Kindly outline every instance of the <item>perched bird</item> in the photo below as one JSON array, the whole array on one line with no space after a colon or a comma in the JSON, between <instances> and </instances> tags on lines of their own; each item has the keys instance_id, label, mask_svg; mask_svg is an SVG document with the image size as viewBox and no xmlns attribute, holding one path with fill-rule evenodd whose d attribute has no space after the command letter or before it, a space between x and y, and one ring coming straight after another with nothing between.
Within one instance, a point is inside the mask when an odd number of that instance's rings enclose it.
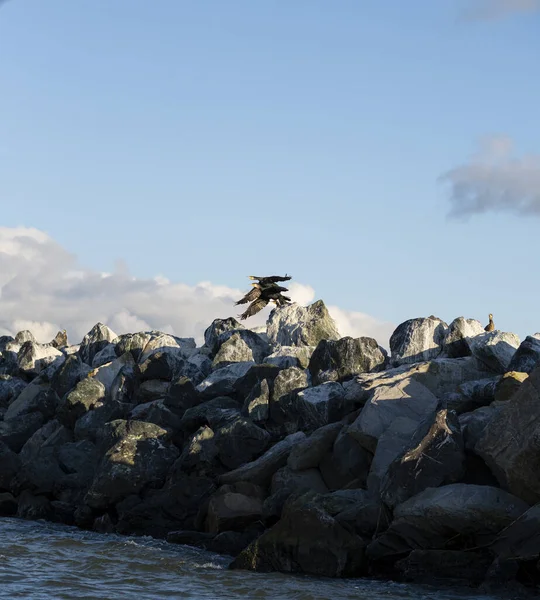
<instances>
[{"instance_id":1,"label":"perched bird","mask_svg":"<svg viewBox=\"0 0 540 600\"><path fill-rule=\"evenodd\" d=\"M279 308L292 300L288 297L281 294L289 290L287 288L277 285L277 281L285 281L292 278L286 275L285 277L278 276L262 277L250 276L250 279L258 280L252 284L253 288L245 296L235 303L235 305L251 303L247 309L240 317L242 321L258 313L271 301Z\"/></svg>"},{"instance_id":2,"label":"perched bird","mask_svg":"<svg viewBox=\"0 0 540 600\"><path fill-rule=\"evenodd\" d=\"M489 317L489 321L488 325L484 328L486 332L490 332L494 330L495 328L495 326L493 320L493 316L490 312Z\"/></svg>"}]
</instances>

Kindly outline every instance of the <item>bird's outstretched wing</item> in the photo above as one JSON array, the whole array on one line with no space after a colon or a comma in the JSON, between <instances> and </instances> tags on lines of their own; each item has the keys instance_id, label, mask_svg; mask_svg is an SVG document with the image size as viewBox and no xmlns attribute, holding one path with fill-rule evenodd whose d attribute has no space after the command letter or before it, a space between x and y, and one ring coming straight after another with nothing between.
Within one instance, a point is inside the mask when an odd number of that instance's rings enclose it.
<instances>
[{"instance_id":1,"label":"bird's outstretched wing","mask_svg":"<svg viewBox=\"0 0 540 600\"><path fill-rule=\"evenodd\" d=\"M245 312L241 315L239 319L244 320L254 315L264 308L268 303L268 299L262 298L258 298L253 302L252 302Z\"/></svg>"},{"instance_id":2,"label":"bird's outstretched wing","mask_svg":"<svg viewBox=\"0 0 540 600\"><path fill-rule=\"evenodd\" d=\"M293 277L286 275L284 276L271 276L265 277L253 276L249 276L250 279L255 280L259 280L260 282L271 283L275 283L289 280Z\"/></svg>"},{"instance_id":3,"label":"bird's outstretched wing","mask_svg":"<svg viewBox=\"0 0 540 600\"><path fill-rule=\"evenodd\" d=\"M235 303L235 305L243 304L254 301L258 298L259 298L261 294L261 290L258 288L254 288L248 292L244 297Z\"/></svg>"}]
</instances>

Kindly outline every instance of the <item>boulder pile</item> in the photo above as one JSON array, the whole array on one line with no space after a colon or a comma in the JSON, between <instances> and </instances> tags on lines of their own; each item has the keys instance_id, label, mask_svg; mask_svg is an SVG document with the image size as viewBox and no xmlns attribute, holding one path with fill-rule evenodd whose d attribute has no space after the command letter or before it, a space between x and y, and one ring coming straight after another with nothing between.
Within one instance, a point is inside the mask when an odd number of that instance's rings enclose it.
<instances>
[{"instance_id":1,"label":"boulder pile","mask_svg":"<svg viewBox=\"0 0 540 600\"><path fill-rule=\"evenodd\" d=\"M522 343L513 333L485 332L477 320L457 318L449 325L435 317L412 319L398 326L391 338L389 353L372 338L341 338L322 300L307 307L292 304L273 310L264 333L248 330L232 318L216 319L205 332L203 344L155 331L118 335L100 322L75 346L61 333L49 344L39 344L28 330L0 338L0 514L61 522L96 531L149 535L233 556L230 568L301 573L333 577L382 576L398 580L464 582L485 588L540 583L540 334L528 337Z\"/></svg>"}]
</instances>

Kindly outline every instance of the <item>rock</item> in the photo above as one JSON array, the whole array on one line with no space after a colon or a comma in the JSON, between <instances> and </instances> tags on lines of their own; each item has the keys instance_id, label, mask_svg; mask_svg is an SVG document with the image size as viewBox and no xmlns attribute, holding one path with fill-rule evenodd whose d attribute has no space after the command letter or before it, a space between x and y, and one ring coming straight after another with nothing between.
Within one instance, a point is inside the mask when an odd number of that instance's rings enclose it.
<instances>
[{"instance_id":1,"label":"rock","mask_svg":"<svg viewBox=\"0 0 540 600\"><path fill-rule=\"evenodd\" d=\"M91 369L89 366L82 362L79 356L74 354L67 357L63 363L53 376L50 386L58 395L61 398L74 388L82 379L86 378Z\"/></svg>"},{"instance_id":2,"label":"rock","mask_svg":"<svg viewBox=\"0 0 540 600\"><path fill-rule=\"evenodd\" d=\"M205 344L213 354L218 350L218 339L224 332L242 330L245 328L235 319L231 317L226 319L215 319L209 327L205 330L204 335Z\"/></svg>"},{"instance_id":3,"label":"rock","mask_svg":"<svg viewBox=\"0 0 540 600\"><path fill-rule=\"evenodd\" d=\"M418 421L403 417L397 417L390 425L380 437L378 440L367 480L367 488L375 496L379 496L381 482L393 461L403 455L408 446L410 446L413 435L417 430L419 426Z\"/></svg>"},{"instance_id":4,"label":"rock","mask_svg":"<svg viewBox=\"0 0 540 600\"><path fill-rule=\"evenodd\" d=\"M326 454L330 452L339 433L343 427L343 423L332 423L316 430L307 438L293 447L287 461L288 467L294 471L300 471L317 467L323 459Z\"/></svg>"},{"instance_id":5,"label":"rock","mask_svg":"<svg viewBox=\"0 0 540 600\"><path fill-rule=\"evenodd\" d=\"M5 350L7 345L13 342L14 342L14 338L12 336L8 335L3 335L1 336L0 337L0 352L1 352Z\"/></svg>"},{"instance_id":6,"label":"rock","mask_svg":"<svg viewBox=\"0 0 540 600\"><path fill-rule=\"evenodd\" d=\"M113 345L117 356L121 356L127 352L130 352L134 360L138 362L147 344L152 338L151 334L143 332L131 334L124 334L115 338Z\"/></svg>"},{"instance_id":7,"label":"rock","mask_svg":"<svg viewBox=\"0 0 540 600\"><path fill-rule=\"evenodd\" d=\"M79 353L82 361L89 365L91 365L96 354L104 348L118 336L109 328L101 323L97 323L83 339L79 349Z\"/></svg>"},{"instance_id":8,"label":"rock","mask_svg":"<svg viewBox=\"0 0 540 600\"><path fill-rule=\"evenodd\" d=\"M540 366L540 333L537 333L532 336L527 336L524 341L520 344L518 348L512 357L507 369L509 371L522 372L530 374L537 366Z\"/></svg>"},{"instance_id":9,"label":"rock","mask_svg":"<svg viewBox=\"0 0 540 600\"><path fill-rule=\"evenodd\" d=\"M450 323L443 344L443 349L442 356L450 358L458 358L471 356L470 339L478 335L484 334L484 328L480 322L474 319L466 319L460 316Z\"/></svg>"},{"instance_id":10,"label":"rock","mask_svg":"<svg viewBox=\"0 0 540 600\"><path fill-rule=\"evenodd\" d=\"M235 382L234 387L234 395L239 401L243 403L245 399L252 391L255 386L263 380L267 379L270 389L273 390L275 380L280 372L279 368L273 365L260 364L258 365L252 365L246 373Z\"/></svg>"},{"instance_id":11,"label":"rock","mask_svg":"<svg viewBox=\"0 0 540 600\"><path fill-rule=\"evenodd\" d=\"M166 405L164 399L162 399L138 405L129 413L129 419L153 423L173 433L180 430L182 426L180 415Z\"/></svg>"},{"instance_id":12,"label":"rock","mask_svg":"<svg viewBox=\"0 0 540 600\"><path fill-rule=\"evenodd\" d=\"M197 406L201 401L193 383L188 377L182 376L172 382L168 389L168 393L164 400L165 405L171 408L182 411Z\"/></svg>"},{"instance_id":13,"label":"rock","mask_svg":"<svg viewBox=\"0 0 540 600\"><path fill-rule=\"evenodd\" d=\"M532 504L540 501L540 480L538 476L538 441L540 434L540 368L536 368L522 384L520 388L486 426L482 436L476 446L474 451L482 457L504 489Z\"/></svg>"},{"instance_id":14,"label":"rock","mask_svg":"<svg viewBox=\"0 0 540 600\"><path fill-rule=\"evenodd\" d=\"M309 362L312 354L315 349L315 346L279 346L269 355L263 359L263 363L275 365L281 369L285 369L291 367L296 367L304 369L308 368Z\"/></svg>"},{"instance_id":15,"label":"rock","mask_svg":"<svg viewBox=\"0 0 540 600\"><path fill-rule=\"evenodd\" d=\"M317 346L321 339L336 340L340 337L335 323L322 300L319 300L305 308L294 303L272 310L267 323L267 333L271 344L282 346Z\"/></svg>"},{"instance_id":16,"label":"rock","mask_svg":"<svg viewBox=\"0 0 540 600\"><path fill-rule=\"evenodd\" d=\"M324 509L340 523L344 528L361 536L370 539L375 535L386 530L390 522L390 516L384 505L368 492L361 489L352 489L336 491L324 497L323 504Z\"/></svg>"},{"instance_id":17,"label":"rock","mask_svg":"<svg viewBox=\"0 0 540 600\"><path fill-rule=\"evenodd\" d=\"M87 412L95 407L97 403L101 401L105 398L106 390L104 385L99 381L91 377L87 377L78 383L72 391L62 398L57 410L57 414L60 421L68 427L73 428L77 420Z\"/></svg>"},{"instance_id":18,"label":"rock","mask_svg":"<svg viewBox=\"0 0 540 600\"><path fill-rule=\"evenodd\" d=\"M45 496L34 496L30 491L24 490L18 499L18 504L17 517L19 518L31 520L37 520L41 519L50 520L53 515L53 510L50 502Z\"/></svg>"},{"instance_id":19,"label":"rock","mask_svg":"<svg viewBox=\"0 0 540 600\"><path fill-rule=\"evenodd\" d=\"M60 330L53 339L50 343L51 346L58 349L64 348L69 345L68 338L66 330Z\"/></svg>"},{"instance_id":20,"label":"rock","mask_svg":"<svg viewBox=\"0 0 540 600\"><path fill-rule=\"evenodd\" d=\"M139 493L146 487L159 487L163 485L168 470L179 455L177 448L166 440L167 431L153 424L137 421L114 421L106 425L108 430L105 434L103 445L108 445L107 438L115 442L106 453L84 500L90 507L103 509L115 504L130 495Z\"/></svg>"},{"instance_id":21,"label":"rock","mask_svg":"<svg viewBox=\"0 0 540 600\"><path fill-rule=\"evenodd\" d=\"M125 367L119 371L110 387L109 393L110 399L114 402L129 404L131 403L135 403L137 399L136 394L138 383L136 370L129 367Z\"/></svg>"},{"instance_id":22,"label":"rock","mask_svg":"<svg viewBox=\"0 0 540 600\"><path fill-rule=\"evenodd\" d=\"M369 471L372 458L372 454L364 448L349 434L347 428L340 432L335 441L331 452L324 457L319 466L323 479L330 490L336 490L344 488L348 486L353 487L365 487L367 476Z\"/></svg>"},{"instance_id":23,"label":"rock","mask_svg":"<svg viewBox=\"0 0 540 600\"><path fill-rule=\"evenodd\" d=\"M43 370L53 364L58 368L65 359L64 354L55 348L28 341L22 345L17 355L17 359L20 372L29 377L35 377Z\"/></svg>"},{"instance_id":24,"label":"rock","mask_svg":"<svg viewBox=\"0 0 540 600\"><path fill-rule=\"evenodd\" d=\"M262 533L257 528L257 524L246 531L241 532L231 531L224 531L215 536L206 547L210 551L220 554L224 554L232 556L236 556L242 551L255 539Z\"/></svg>"},{"instance_id":25,"label":"rock","mask_svg":"<svg viewBox=\"0 0 540 600\"><path fill-rule=\"evenodd\" d=\"M464 446L458 419L454 413L449 413L445 408L437 412L434 419L429 419L420 425L402 455L396 458L390 465L381 482L381 497L385 504L393 508L426 489L457 482L463 474L465 461Z\"/></svg>"},{"instance_id":26,"label":"rock","mask_svg":"<svg viewBox=\"0 0 540 600\"><path fill-rule=\"evenodd\" d=\"M482 407L470 412L459 415L459 421L464 441L464 445L467 450L473 451L477 443L482 436L487 425L503 407L500 403L492 403L491 405Z\"/></svg>"},{"instance_id":27,"label":"rock","mask_svg":"<svg viewBox=\"0 0 540 600\"><path fill-rule=\"evenodd\" d=\"M234 393L237 380L247 373L254 364L253 362L240 362L218 369L196 386L196 390L204 399L208 399L219 396L226 396Z\"/></svg>"},{"instance_id":28,"label":"rock","mask_svg":"<svg viewBox=\"0 0 540 600\"><path fill-rule=\"evenodd\" d=\"M338 382L329 382L298 392L296 399L296 409L300 418L301 428L307 431L313 431L325 425L338 421L353 410L354 406L346 402L343 387Z\"/></svg>"},{"instance_id":29,"label":"rock","mask_svg":"<svg viewBox=\"0 0 540 600\"><path fill-rule=\"evenodd\" d=\"M18 453L30 436L42 426L44 418L41 412L33 412L8 420L0 421L0 441L7 445L13 451Z\"/></svg>"},{"instance_id":30,"label":"rock","mask_svg":"<svg viewBox=\"0 0 540 600\"><path fill-rule=\"evenodd\" d=\"M216 369L234 362L240 362L253 361L256 363L261 363L266 355L270 352L270 345L257 334L252 331L242 328L237 330L231 330L221 333L214 344L216 350L216 354L213 360L213 368Z\"/></svg>"},{"instance_id":31,"label":"rock","mask_svg":"<svg viewBox=\"0 0 540 600\"><path fill-rule=\"evenodd\" d=\"M307 375L305 371L291 366L290 368L280 371L275 379L271 396L270 409L270 418L273 424L277 426L279 432L287 434L292 433L298 430L300 416L297 411L296 403L297 393L308 387Z\"/></svg>"},{"instance_id":32,"label":"rock","mask_svg":"<svg viewBox=\"0 0 540 600\"><path fill-rule=\"evenodd\" d=\"M406 417L419 423L437 411L438 399L423 385L411 378L406 378L389 385L382 385L373 389L369 398L356 420L350 425L348 430L349 434L368 449L374 451L377 441L396 418L401 417Z\"/></svg>"},{"instance_id":33,"label":"rock","mask_svg":"<svg viewBox=\"0 0 540 600\"><path fill-rule=\"evenodd\" d=\"M0 376L16 377L20 375L17 359L17 352L9 350L5 350L0 352Z\"/></svg>"},{"instance_id":34,"label":"rock","mask_svg":"<svg viewBox=\"0 0 540 600\"><path fill-rule=\"evenodd\" d=\"M96 353L92 360L92 368L96 368L100 367L105 364L113 362L117 357L116 348L115 344L111 343L107 344L103 349Z\"/></svg>"},{"instance_id":35,"label":"rock","mask_svg":"<svg viewBox=\"0 0 540 600\"><path fill-rule=\"evenodd\" d=\"M280 521L251 544L230 564L231 569L245 569L264 572L273 571L304 573L317 576L340 577L350 577L364 575L367 567L364 554L365 545L360 537L347 531L325 512L314 506L304 506L287 512Z\"/></svg>"},{"instance_id":36,"label":"rock","mask_svg":"<svg viewBox=\"0 0 540 600\"><path fill-rule=\"evenodd\" d=\"M104 364L90 372L89 376L103 384L105 388L105 396L110 397L116 379L121 372L126 373L134 373L135 364L132 356L129 352L115 359L111 362Z\"/></svg>"},{"instance_id":37,"label":"rock","mask_svg":"<svg viewBox=\"0 0 540 600\"><path fill-rule=\"evenodd\" d=\"M74 432L75 438L79 440L85 439L96 442L106 423L119 419L125 419L132 406L128 404L123 403L113 400L109 400L105 402L99 401L94 404L92 410L85 413L76 420L74 427Z\"/></svg>"},{"instance_id":38,"label":"rock","mask_svg":"<svg viewBox=\"0 0 540 600\"><path fill-rule=\"evenodd\" d=\"M523 382L528 377L528 373L523 372L508 371L510 372L505 373L502 378L498 380L495 388L494 399L495 401L502 402L509 400L518 390Z\"/></svg>"},{"instance_id":39,"label":"rock","mask_svg":"<svg viewBox=\"0 0 540 600\"><path fill-rule=\"evenodd\" d=\"M521 515L528 507L526 503L502 490L494 487L457 483L437 488L430 488L411 498L396 508L394 512L394 519L387 531L370 543L367 550L368 556L371 560L395 558L406 554L414 549L434 549L461 550L483 546L492 542L501 530Z\"/></svg>"},{"instance_id":40,"label":"rock","mask_svg":"<svg viewBox=\"0 0 540 600\"><path fill-rule=\"evenodd\" d=\"M10 492L5 492L0 494L0 516L12 516L17 513L18 505L16 500Z\"/></svg>"},{"instance_id":41,"label":"rock","mask_svg":"<svg viewBox=\"0 0 540 600\"><path fill-rule=\"evenodd\" d=\"M488 552L445 550L413 550L407 557L397 562L395 566L405 581L413 581L417 583L429 584L433 585L442 581L451 580L455 583L479 585L484 579L492 560Z\"/></svg>"},{"instance_id":42,"label":"rock","mask_svg":"<svg viewBox=\"0 0 540 600\"><path fill-rule=\"evenodd\" d=\"M22 330L15 335L14 343L20 346L27 342L38 343L31 331L27 330Z\"/></svg>"},{"instance_id":43,"label":"rock","mask_svg":"<svg viewBox=\"0 0 540 600\"><path fill-rule=\"evenodd\" d=\"M520 340L515 334L511 333L501 332L496 330L491 332L486 332L471 339L471 350L473 355L490 369L496 373L503 374L507 371L513 356L520 344Z\"/></svg>"},{"instance_id":44,"label":"rock","mask_svg":"<svg viewBox=\"0 0 540 600\"><path fill-rule=\"evenodd\" d=\"M495 392L501 376L497 376L473 381L469 381L459 385L456 392L448 394L442 397L442 403L450 410L455 411L458 415L476 410L478 408L491 404L495 399Z\"/></svg>"},{"instance_id":45,"label":"rock","mask_svg":"<svg viewBox=\"0 0 540 600\"><path fill-rule=\"evenodd\" d=\"M529 560L538 560L540 553L540 504L536 504L535 506L531 507L501 531L490 547L491 551L497 555L499 559L505 560L512 559L517 559L522 561Z\"/></svg>"},{"instance_id":46,"label":"rock","mask_svg":"<svg viewBox=\"0 0 540 600\"><path fill-rule=\"evenodd\" d=\"M4 443L0 441L0 462L1 466L0 473L0 490L12 490L11 484L14 477L20 470L20 457L14 452Z\"/></svg>"},{"instance_id":47,"label":"rock","mask_svg":"<svg viewBox=\"0 0 540 600\"><path fill-rule=\"evenodd\" d=\"M239 410L240 406L236 401L231 398L225 396L223 397L218 397L186 410L181 421L181 426L184 431L189 433L193 432L201 426L209 423L212 421L218 421L223 414L222 410L233 409Z\"/></svg>"},{"instance_id":48,"label":"rock","mask_svg":"<svg viewBox=\"0 0 540 600\"><path fill-rule=\"evenodd\" d=\"M139 365L139 369L141 381L156 379L158 380L171 381L177 378L183 369L185 361L181 353L180 349L172 348L166 348L163 350L157 350L153 352Z\"/></svg>"},{"instance_id":49,"label":"rock","mask_svg":"<svg viewBox=\"0 0 540 600\"><path fill-rule=\"evenodd\" d=\"M246 488L246 484L236 484L236 486L223 486L215 492L209 500L208 509L205 525L205 530L210 533L216 534L226 531L241 531L253 524L261 519L262 511L262 493L243 493L242 487ZM236 487L240 487L237 491Z\"/></svg>"},{"instance_id":50,"label":"rock","mask_svg":"<svg viewBox=\"0 0 540 600\"><path fill-rule=\"evenodd\" d=\"M148 380L143 382L135 389L135 393L132 399L132 403L138 404L150 402L163 398L167 396L170 384L166 381L155 379L153 380Z\"/></svg>"},{"instance_id":51,"label":"rock","mask_svg":"<svg viewBox=\"0 0 540 600\"><path fill-rule=\"evenodd\" d=\"M358 373L377 372L384 370L387 360L386 352L381 348L373 338L365 337L355 338L345 337L338 340L321 340L312 355L308 366L314 386L329 381L342 381L349 378Z\"/></svg>"},{"instance_id":52,"label":"rock","mask_svg":"<svg viewBox=\"0 0 540 600\"><path fill-rule=\"evenodd\" d=\"M47 385L30 383L22 391L10 404L4 416L4 420L9 420L31 412L41 411L47 417L54 415L55 404L53 404L51 413L51 402L48 401L51 394Z\"/></svg>"},{"instance_id":53,"label":"rock","mask_svg":"<svg viewBox=\"0 0 540 600\"><path fill-rule=\"evenodd\" d=\"M182 468L186 473L190 473L194 472L199 475L206 476L215 476L218 469L216 463L218 455L218 449L216 443L214 431L205 424L197 430L188 440L184 447L181 455L177 462L178 467Z\"/></svg>"},{"instance_id":54,"label":"rock","mask_svg":"<svg viewBox=\"0 0 540 600\"><path fill-rule=\"evenodd\" d=\"M269 417L270 391L270 387L267 379L264 379L255 385L250 394L247 396L242 410L246 414L255 422L261 422L266 421Z\"/></svg>"},{"instance_id":55,"label":"rock","mask_svg":"<svg viewBox=\"0 0 540 600\"><path fill-rule=\"evenodd\" d=\"M448 327L441 319L431 316L427 318L417 318L406 321L398 326L390 338L391 364L395 366L431 360L436 358L441 354Z\"/></svg>"},{"instance_id":56,"label":"rock","mask_svg":"<svg viewBox=\"0 0 540 600\"><path fill-rule=\"evenodd\" d=\"M6 375L0 375L0 407L7 407L13 400L19 396L28 384L19 378Z\"/></svg>"},{"instance_id":57,"label":"rock","mask_svg":"<svg viewBox=\"0 0 540 600\"><path fill-rule=\"evenodd\" d=\"M244 481L265 487L269 485L272 477L277 470L286 464L289 455L294 445L305 439L305 434L298 432L287 436L268 450L261 456L255 460L236 469L220 476L219 481L223 484L233 483Z\"/></svg>"},{"instance_id":58,"label":"rock","mask_svg":"<svg viewBox=\"0 0 540 600\"><path fill-rule=\"evenodd\" d=\"M312 468L299 471L293 471L288 466L284 466L277 471L272 478L271 487L271 495L285 489L290 491L290 493L297 492L313 491L317 493L324 494L329 492L328 488L323 479L320 472L317 468Z\"/></svg>"}]
</instances>

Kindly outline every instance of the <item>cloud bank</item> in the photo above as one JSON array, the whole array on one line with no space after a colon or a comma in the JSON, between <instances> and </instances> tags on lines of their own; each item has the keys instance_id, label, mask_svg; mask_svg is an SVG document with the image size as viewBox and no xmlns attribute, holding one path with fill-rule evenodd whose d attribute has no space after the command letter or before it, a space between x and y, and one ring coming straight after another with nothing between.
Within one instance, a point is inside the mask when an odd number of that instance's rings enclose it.
<instances>
[{"instance_id":1,"label":"cloud bank","mask_svg":"<svg viewBox=\"0 0 540 600\"><path fill-rule=\"evenodd\" d=\"M483 141L480 151L472 157L470 161L451 170L441 176L439 180L450 185L449 199L451 204L449 216L455 218L466 218L474 214L490 212L503 212L526 216L540 216L540 155L516 157L513 152L513 144L511 139L506 137L491 137Z\"/></svg>"},{"instance_id":2,"label":"cloud bank","mask_svg":"<svg viewBox=\"0 0 540 600\"><path fill-rule=\"evenodd\" d=\"M494 20L504 18L516 13L530 13L540 11L540 0L474 0L469 8L464 11L462 16L466 20L476 21L481 20Z\"/></svg>"},{"instance_id":3,"label":"cloud bank","mask_svg":"<svg viewBox=\"0 0 540 600\"><path fill-rule=\"evenodd\" d=\"M71 342L77 344L96 322L101 321L113 329L117 334L155 329L185 337L194 337L198 343L202 343L204 329L216 318L236 317L241 311L233 303L250 288L247 277L245 291L204 281L194 286L172 282L163 277L144 279L133 277L120 262L114 273L104 274L82 267L76 258L43 232L32 228L0 228L0 335L7 334L13 335L23 329L30 329L40 342L50 341L59 329L66 329ZM373 337L385 347L395 326L358 312L346 311L336 307L328 307L342 335ZM315 291L311 286L293 281L289 286L291 299L304 306L315 300ZM272 308L268 307L249 321L248 327L263 326Z\"/></svg>"}]
</instances>

